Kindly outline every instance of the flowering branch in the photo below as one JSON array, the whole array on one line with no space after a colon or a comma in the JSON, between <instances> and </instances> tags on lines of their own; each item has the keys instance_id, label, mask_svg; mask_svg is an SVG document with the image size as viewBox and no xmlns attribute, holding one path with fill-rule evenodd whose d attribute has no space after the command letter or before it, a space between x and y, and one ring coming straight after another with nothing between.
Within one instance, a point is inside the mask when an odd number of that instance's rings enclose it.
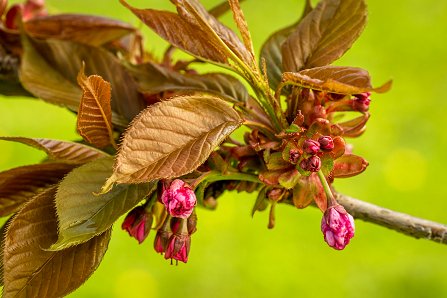
<instances>
[{"instance_id":1,"label":"flowering branch","mask_svg":"<svg viewBox=\"0 0 447 298\"><path fill-rule=\"evenodd\" d=\"M447 225L442 224L427 220L415 217L371 204L357 199L346 196L342 194L337 194L337 200L354 218L380 225L404 234L416 238L421 238L434 241L440 243L447 244Z\"/></svg>"}]
</instances>

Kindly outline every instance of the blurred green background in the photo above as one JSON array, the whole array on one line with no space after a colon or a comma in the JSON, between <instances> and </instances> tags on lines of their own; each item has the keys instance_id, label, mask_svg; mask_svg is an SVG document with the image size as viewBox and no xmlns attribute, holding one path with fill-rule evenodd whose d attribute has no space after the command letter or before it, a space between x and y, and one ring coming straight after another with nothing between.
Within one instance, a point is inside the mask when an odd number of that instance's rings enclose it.
<instances>
[{"instance_id":1,"label":"blurred green background","mask_svg":"<svg viewBox=\"0 0 447 298\"><path fill-rule=\"evenodd\" d=\"M429 241L413 239L373 224L356 221L356 235L345 251L335 251L324 243L320 230L321 212L314 208L299 210L286 206L277 207L277 227L267 231L267 213L249 215L255 196L230 193L219 199L217 211L198 210L198 231L193 237L189 263L172 266L152 249L153 234L140 246L116 225L108 253L96 273L78 290L71 297L358 297L447 297L447 247ZM368 69L376 86L391 78L395 81L392 90L385 95L374 95L371 110L372 116L366 133L359 139L353 140L354 152L366 158L371 163L366 172L359 176L336 182L335 186L339 191L366 201L436 221L447 223L446 167L447 135L446 126L447 98L445 91L447 87L447 1L389 0L369 0L369 24L353 48L336 64L362 67ZM0 98L0 135L76 139L75 117L64 109L33 100L18 98ZM295 21L301 13L304 0L248 0L243 5L257 50L270 33ZM47 0L52 13L71 12L98 14L126 20L137 26L142 25L115 0ZM38 162L44 155L25 146L2 142L0 146L0 170ZM128 0L132 4L139 7L171 8L168 0ZM147 47L160 55L166 44L145 29ZM218 0L208 0L203 3L208 7L218 4ZM231 15L222 18L227 24L231 24Z\"/></svg>"}]
</instances>

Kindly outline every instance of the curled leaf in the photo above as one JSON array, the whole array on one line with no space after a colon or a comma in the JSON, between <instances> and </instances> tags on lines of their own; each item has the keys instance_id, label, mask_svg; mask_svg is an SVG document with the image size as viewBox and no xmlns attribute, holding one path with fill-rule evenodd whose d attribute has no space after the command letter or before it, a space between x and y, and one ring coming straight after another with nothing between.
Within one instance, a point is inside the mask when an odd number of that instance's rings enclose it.
<instances>
[{"instance_id":1,"label":"curled leaf","mask_svg":"<svg viewBox=\"0 0 447 298\"><path fill-rule=\"evenodd\" d=\"M342 128L343 132L342 133L344 137L356 137L363 133L365 131L366 127L366 123L370 117L369 113L364 113L362 116L355 118L351 120L340 123L338 123L339 127Z\"/></svg>"},{"instance_id":2,"label":"curled leaf","mask_svg":"<svg viewBox=\"0 0 447 298\"><path fill-rule=\"evenodd\" d=\"M333 169L332 174L334 178L346 178L358 175L367 169L368 163L366 160L359 156L351 154L346 154L335 160Z\"/></svg>"},{"instance_id":3,"label":"curled leaf","mask_svg":"<svg viewBox=\"0 0 447 298\"><path fill-rule=\"evenodd\" d=\"M345 94L357 94L365 92L373 92L382 93L388 91L391 87L391 81L390 81L379 87L375 88L372 87L369 74L366 70L359 68L351 67L329 66L325 66L304 70L297 73L288 72L284 73L282 81L286 84L296 85L306 88L334 93Z\"/></svg>"},{"instance_id":4,"label":"curled leaf","mask_svg":"<svg viewBox=\"0 0 447 298\"><path fill-rule=\"evenodd\" d=\"M104 80L101 76L93 75L86 77L85 72L84 63L76 79L83 90L83 94L80 103L77 119L77 130L84 139L97 147L102 148L112 143L116 147L115 142L113 138L112 123L111 96L111 90L110 83Z\"/></svg>"},{"instance_id":5,"label":"curled leaf","mask_svg":"<svg viewBox=\"0 0 447 298\"><path fill-rule=\"evenodd\" d=\"M253 45L251 37L245 17L242 10L240 6L239 0L229 0L229 2L233 15L234 20L241 34L245 47L249 52L252 57L251 58L253 63L255 62L254 59L254 52Z\"/></svg>"},{"instance_id":6,"label":"curled leaf","mask_svg":"<svg viewBox=\"0 0 447 298\"><path fill-rule=\"evenodd\" d=\"M43 16L31 19L24 23L24 28L27 34L34 38L46 39L51 38L64 40L68 40L93 46L99 46L118 39L124 36L136 32L135 28L128 24L120 21L92 15L68 14L59 14L57 15Z\"/></svg>"},{"instance_id":7,"label":"curled leaf","mask_svg":"<svg viewBox=\"0 0 447 298\"><path fill-rule=\"evenodd\" d=\"M204 162L215 148L243 122L236 111L229 106L223 100L216 97L196 95L190 96L181 96L152 105L145 110L134 120L124 136L115 164L114 173L106 185L110 186L112 182L125 183L135 183L177 177L191 172Z\"/></svg>"}]
</instances>

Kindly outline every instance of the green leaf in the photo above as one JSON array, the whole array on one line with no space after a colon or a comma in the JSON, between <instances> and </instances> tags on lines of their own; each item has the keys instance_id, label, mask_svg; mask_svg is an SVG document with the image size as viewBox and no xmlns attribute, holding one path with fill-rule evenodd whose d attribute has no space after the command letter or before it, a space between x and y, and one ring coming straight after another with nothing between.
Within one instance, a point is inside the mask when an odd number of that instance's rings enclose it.
<instances>
[{"instance_id":1,"label":"green leaf","mask_svg":"<svg viewBox=\"0 0 447 298\"><path fill-rule=\"evenodd\" d=\"M268 187L263 186L260 190L259 190L257 198L251 212L251 214L252 218L257 211L262 211L266 209L268 207L269 201L267 197L267 193Z\"/></svg>"},{"instance_id":2,"label":"green leaf","mask_svg":"<svg viewBox=\"0 0 447 298\"><path fill-rule=\"evenodd\" d=\"M98 236L83 244L64 250L56 252L43 250L52 244L57 238L57 222L54 207L54 196L57 188L53 187L33 198L13 219L10 224L5 238L4 255L4 280L3 297L61 297L66 295L82 285L96 269L100 263L107 249L110 238L110 229Z\"/></svg>"},{"instance_id":3,"label":"green leaf","mask_svg":"<svg viewBox=\"0 0 447 298\"><path fill-rule=\"evenodd\" d=\"M292 34L287 39L282 46L283 63L284 71L291 72L296 72L302 69L317 67L327 65L338 59L347 51L362 32L367 20L367 12L366 5L364 0L323 0L303 19Z\"/></svg>"},{"instance_id":4,"label":"green leaf","mask_svg":"<svg viewBox=\"0 0 447 298\"><path fill-rule=\"evenodd\" d=\"M48 155L48 158L54 161L60 161L65 163L78 164L82 164L101 157L107 156L107 154L92 147L72 142L48 139L40 138L11 137L0 137L0 140L11 141L21 143L43 151Z\"/></svg>"},{"instance_id":5,"label":"green leaf","mask_svg":"<svg viewBox=\"0 0 447 298\"><path fill-rule=\"evenodd\" d=\"M241 124L242 120L236 111L231 108L227 103L217 97L193 95L191 96L181 96L150 106L137 117L125 133L115 165L113 175L105 186L104 191L114 182L123 183L133 183L146 182L156 179L164 179L177 177L191 172L203 163L214 149Z\"/></svg>"},{"instance_id":6,"label":"green leaf","mask_svg":"<svg viewBox=\"0 0 447 298\"><path fill-rule=\"evenodd\" d=\"M379 87L375 88L372 87L369 74L366 70L360 68L333 66L324 66L301 71L297 73L287 72L283 73L283 77L282 81L288 84L295 85L316 90L342 94L357 94L365 92L373 92L382 93L388 91L391 87L391 81L390 81Z\"/></svg>"},{"instance_id":7,"label":"green leaf","mask_svg":"<svg viewBox=\"0 0 447 298\"><path fill-rule=\"evenodd\" d=\"M275 91L281 81L281 77L283 72L282 59L282 54L281 49L282 45L291 33L294 32L297 26L300 22L312 9L311 5L310 0L306 0L305 8L301 17L299 21L272 34L265 42L262 46L260 54L261 60L265 59L266 64L267 68L267 74L271 88ZM262 68L262 64L260 67Z\"/></svg>"},{"instance_id":8,"label":"green leaf","mask_svg":"<svg viewBox=\"0 0 447 298\"><path fill-rule=\"evenodd\" d=\"M351 154L346 154L335 160L333 169L332 174L334 178L346 178L358 175L367 169L368 163L366 160L359 156Z\"/></svg>"},{"instance_id":9,"label":"green leaf","mask_svg":"<svg viewBox=\"0 0 447 298\"><path fill-rule=\"evenodd\" d=\"M201 75L197 74L183 74L158 64L148 62L140 65L128 65L128 70L138 85L139 91L146 93L154 94L166 91L199 91L212 93L234 102L244 102L248 100L248 92L244 85L237 79L229 75L221 73L210 73Z\"/></svg>"},{"instance_id":10,"label":"green leaf","mask_svg":"<svg viewBox=\"0 0 447 298\"><path fill-rule=\"evenodd\" d=\"M283 159L282 152L276 152L271 154L264 157L266 164L267 169L271 171L282 170L290 167L292 165L288 162L287 162Z\"/></svg>"},{"instance_id":11,"label":"green leaf","mask_svg":"<svg viewBox=\"0 0 447 298\"><path fill-rule=\"evenodd\" d=\"M27 34L34 38L43 39L54 39L67 40L94 46L100 46L118 39L126 35L134 33L137 30L129 24L116 20L92 15L68 14L59 14L57 15L41 16L37 18L33 18L24 23L24 28Z\"/></svg>"},{"instance_id":12,"label":"green leaf","mask_svg":"<svg viewBox=\"0 0 447 298\"><path fill-rule=\"evenodd\" d=\"M301 176L301 175L298 170L294 169L285 172L279 176L278 181L280 185L287 189L291 189L294 188L297 183L298 183Z\"/></svg>"},{"instance_id":13,"label":"green leaf","mask_svg":"<svg viewBox=\"0 0 447 298\"><path fill-rule=\"evenodd\" d=\"M97 196L93 193L98 191L104 182L112 173L113 160L111 156L93 161L74 170L65 177L59 184L55 200L58 220L59 237L56 243L52 245L50 249L54 250L58 250L87 241L93 237L109 229L116 220L131 209L156 189L157 182L133 185L119 185L107 194Z\"/></svg>"},{"instance_id":14,"label":"green leaf","mask_svg":"<svg viewBox=\"0 0 447 298\"><path fill-rule=\"evenodd\" d=\"M41 164L31 165L19 167L6 171L0 173L0 216L7 216L17 211L35 195L49 186L56 183L75 167L74 165L63 163L45 163Z\"/></svg>"},{"instance_id":15,"label":"green leaf","mask_svg":"<svg viewBox=\"0 0 447 298\"><path fill-rule=\"evenodd\" d=\"M332 157L329 153L327 153L322 155L321 158L321 171L323 172L324 176L328 176L331 172L334 166L334 161Z\"/></svg>"}]
</instances>

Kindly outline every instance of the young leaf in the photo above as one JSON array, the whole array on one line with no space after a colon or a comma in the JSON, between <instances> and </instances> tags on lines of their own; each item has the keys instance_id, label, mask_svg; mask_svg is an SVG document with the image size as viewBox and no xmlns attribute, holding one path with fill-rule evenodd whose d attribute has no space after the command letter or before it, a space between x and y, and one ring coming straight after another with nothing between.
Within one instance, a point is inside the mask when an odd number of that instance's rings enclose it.
<instances>
[{"instance_id":1,"label":"young leaf","mask_svg":"<svg viewBox=\"0 0 447 298\"><path fill-rule=\"evenodd\" d=\"M231 0L227 1L229 2L233 15L234 20L241 34L245 47L249 52L251 56L252 62L253 63L255 63L255 57L252 40L251 37L247 22L246 23L245 17L242 10L240 6L239 0Z\"/></svg>"},{"instance_id":2,"label":"young leaf","mask_svg":"<svg viewBox=\"0 0 447 298\"><path fill-rule=\"evenodd\" d=\"M282 47L282 59L284 71L291 72L295 72L304 69L322 66L329 64L341 57L347 51L362 32L367 20L367 12L366 5L364 0L323 0L304 18L293 33L287 38Z\"/></svg>"},{"instance_id":3,"label":"young leaf","mask_svg":"<svg viewBox=\"0 0 447 298\"><path fill-rule=\"evenodd\" d=\"M199 58L216 62L223 65L227 64L227 57L215 43L207 38L207 33L203 29L188 22L184 19L176 14L165 11L159 11L151 9L139 9L132 7L123 0L119 1L143 22L153 30L160 36L175 46Z\"/></svg>"},{"instance_id":4,"label":"young leaf","mask_svg":"<svg viewBox=\"0 0 447 298\"><path fill-rule=\"evenodd\" d=\"M99 76L93 75L86 77L85 72L84 65L83 65L78 75L78 83L83 90L83 94L80 103L77 119L77 131L85 140L99 148L103 148L112 143L116 147L113 137L112 125L111 96L111 90L110 83L106 81Z\"/></svg>"},{"instance_id":5,"label":"young leaf","mask_svg":"<svg viewBox=\"0 0 447 298\"><path fill-rule=\"evenodd\" d=\"M262 211L264 210L268 207L269 201L267 197L267 193L268 187L265 186L261 188L258 193L257 198L252 208L251 214L252 218L257 211Z\"/></svg>"},{"instance_id":6,"label":"young leaf","mask_svg":"<svg viewBox=\"0 0 447 298\"><path fill-rule=\"evenodd\" d=\"M50 249L55 250L60 250L87 241L96 235L100 234L109 229L116 220L131 209L156 189L157 182L133 185L119 185L107 194L96 196L93 193L99 190L104 181L112 174L113 158L107 157L93 161L74 170L65 177L58 186L55 202L58 220L59 237L56 243L52 245Z\"/></svg>"},{"instance_id":7,"label":"young leaf","mask_svg":"<svg viewBox=\"0 0 447 298\"><path fill-rule=\"evenodd\" d=\"M177 177L191 172L204 162L213 150L243 122L240 116L227 103L216 97L194 95L190 96L182 96L150 106L137 117L126 132L115 165L114 173L108 182L129 183L147 182L156 179L163 179Z\"/></svg>"},{"instance_id":8,"label":"young leaf","mask_svg":"<svg viewBox=\"0 0 447 298\"><path fill-rule=\"evenodd\" d=\"M230 6L228 2L224 0L219 4L215 6L208 11L210 15L214 16L215 18L219 18L223 15L230 10ZM240 3L246 0L240 0L239 3Z\"/></svg>"},{"instance_id":9,"label":"young leaf","mask_svg":"<svg viewBox=\"0 0 447 298\"><path fill-rule=\"evenodd\" d=\"M63 40L68 40L93 46L100 46L120 38L124 36L136 32L135 28L128 24L120 21L97 16L74 14L60 14L58 15L42 16L29 20L24 23L24 28L27 34L33 38L46 39L51 38Z\"/></svg>"},{"instance_id":10,"label":"young leaf","mask_svg":"<svg viewBox=\"0 0 447 298\"><path fill-rule=\"evenodd\" d=\"M77 164L82 164L107 155L107 154L92 147L72 142L48 139L38 138L12 137L0 137L0 140L18 142L35 148L43 151L47 153L49 159L66 163Z\"/></svg>"},{"instance_id":11,"label":"young leaf","mask_svg":"<svg viewBox=\"0 0 447 298\"><path fill-rule=\"evenodd\" d=\"M66 295L82 285L96 269L100 263L106 251L110 238L110 229L102 234L81 245L64 250L55 252L43 250L52 244L57 238L57 223L53 202L56 188L53 187L32 199L13 219L6 234L3 259L4 265L4 280L3 297L61 297Z\"/></svg>"},{"instance_id":12,"label":"young leaf","mask_svg":"<svg viewBox=\"0 0 447 298\"><path fill-rule=\"evenodd\" d=\"M346 154L335 160L333 169L332 174L334 178L346 178L358 175L367 169L368 163L366 160L359 156L350 154Z\"/></svg>"},{"instance_id":13,"label":"young leaf","mask_svg":"<svg viewBox=\"0 0 447 298\"><path fill-rule=\"evenodd\" d=\"M154 94L166 91L203 91L213 93L226 98L230 101L234 101L243 102L247 101L249 95L247 90L243 84L237 79L227 74L220 73L196 74L183 74L158 64L150 62L138 65L128 65L128 70L138 85L140 91L142 92Z\"/></svg>"},{"instance_id":14,"label":"young leaf","mask_svg":"<svg viewBox=\"0 0 447 298\"><path fill-rule=\"evenodd\" d=\"M8 2L8 0L0 0L0 18L3 15L6 10Z\"/></svg>"},{"instance_id":15,"label":"young leaf","mask_svg":"<svg viewBox=\"0 0 447 298\"><path fill-rule=\"evenodd\" d=\"M57 105L64 106L76 112L79 105L79 98L81 98L81 90L67 79L59 72L52 67L37 51L26 36L24 34L22 38L23 52L20 68L20 80L24 88L32 94L44 100Z\"/></svg>"},{"instance_id":16,"label":"young leaf","mask_svg":"<svg viewBox=\"0 0 447 298\"><path fill-rule=\"evenodd\" d=\"M327 207L327 199L322 186L317 175L313 172L310 176L306 177L302 177L298 183L295 186L293 190L293 202L296 207L301 209L306 207L311 204L312 201L315 201L316 205L324 212Z\"/></svg>"},{"instance_id":17,"label":"young leaf","mask_svg":"<svg viewBox=\"0 0 447 298\"><path fill-rule=\"evenodd\" d=\"M265 60L267 68L267 75L269 79L269 83L272 89L276 90L278 85L281 81L281 76L283 72L281 46L292 32L294 32L296 27L300 22L312 9L311 5L310 0L306 0L305 7L302 15L299 21L272 34L264 43L261 48L260 57Z\"/></svg>"},{"instance_id":18,"label":"young leaf","mask_svg":"<svg viewBox=\"0 0 447 298\"><path fill-rule=\"evenodd\" d=\"M337 123L338 125L342 130L343 136L346 137L354 137L358 136L363 133L366 127L366 123L371 115L369 113L365 113L361 116L341 123Z\"/></svg>"},{"instance_id":19,"label":"young leaf","mask_svg":"<svg viewBox=\"0 0 447 298\"><path fill-rule=\"evenodd\" d=\"M31 198L39 192L51 185L56 183L66 175L70 171L74 168L74 165L63 163L44 163L42 164L31 165L19 167L6 171L0 173L0 217L7 216L17 211Z\"/></svg>"},{"instance_id":20,"label":"young leaf","mask_svg":"<svg viewBox=\"0 0 447 298\"><path fill-rule=\"evenodd\" d=\"M65 106L74 111L78 111L80 99L82 95L81 89L77 84L77 76L84 61L87 67L86 72L99 75L112 84L112 97L118 99L112 102L112 123L126 128L128 124L145 106L142 96L138 93L136 85L117 57L103 48L93 47L68 41L52 40L31 42L29 38L24 37L24 54L21 69L21 81L25 88L34 95L51 103Z\"/></svg>"},{"instance_id":21,"label":"young leaf","mask_svg":"<svg viewBox=\"0 0 447 298\"><path fill-rule=\"evenodd\" d=\"M388 91L391 86L391 81L390 81L379 87L375 88L372 87L369 74L366 70L359 68L351 67L329 66L324 66L322 67L308 69L295 73L289 72L283 73L283 81L287 84L297 85L306 88L334 93L345 94L357 94L365 92L373 92L382 93Z\"/></svg>"},{"instance_id":22,"label":"young leaf","mask_svg":"<svg viewBox=\"0 0 447 298\"><path fill-rule=\"evenodd\" d=\"M223 52L227 57L229 54L228 49L242 60L247 65L251 65L253 61L253 56L233 31L224 25L208 12L198 0L171 0L177 6L177 10L180 16L182 17L190 23L198 26L204 31L208 39L208 43L214 42Z\"/></svg>"}]
</instances>

